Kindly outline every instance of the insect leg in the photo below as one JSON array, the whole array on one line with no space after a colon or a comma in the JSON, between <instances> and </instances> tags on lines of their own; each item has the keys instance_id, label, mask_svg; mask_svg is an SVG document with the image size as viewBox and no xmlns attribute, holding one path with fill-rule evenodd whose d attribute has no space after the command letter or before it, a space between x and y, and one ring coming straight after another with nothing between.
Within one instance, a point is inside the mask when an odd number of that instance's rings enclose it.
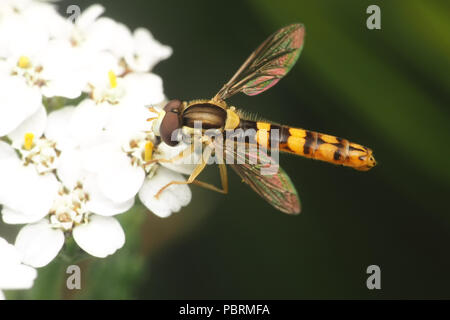
<instances>
[{"instance_id":1,"label":"insect leg","mask_svg":"<svg viewBox=\"0 0 450 320\"><path fill-rule=\"evenodd\" d=\"M191 155L194 150L195 147L194 144L191 144L190 148L182 151L177 155L171 158L167 159L160 158L154 159L151 160L146 162L145 165L146 165L157 162L161 162L170 163L183 159L183 158L188 156Z\"/></svg>"},{"instance_id":2,"label":"insect leg","mask_svg":"<svg viewBox=\"0 0 450 320\"><path fill-rule=\"evenodd\" d=\"M222 188L219 188L211 184L202 181L196 180L192 181L192 183L213 191L215 191L223 194L227 194L228 192L228 184L227 169L225 164L219 164L220 175Z\"/></svg>"},{"instance_id":3,"label":"insect leg","mask_svg":"<svg viewBox=\"0 0 450 320\"><path fill-rule=\"evenodd\" d=\"M155 198L158 198L165 189L174 184L192 184L195 179L204 169L207 164L207 162L211 155L211 150L210 148L206 148L203 154L202 158L201 163L196 166L187 181L172 181L167 184L159 190L155 196Z\"/></svg>"},{"instance_id":4,"label":"insect leg","mask_svg":"<svg viewBox=\"0 0 450 320\"><path fill-rule=\"evenodd\" d=\"M160 111L159 111L155 108L152 106L147 109L150 111L150 112L158 114L158 116L149 118L148 117L147 121L151 121L157 119L158 119L159 115L160 115Z\"/></svg>"}]
</instances>

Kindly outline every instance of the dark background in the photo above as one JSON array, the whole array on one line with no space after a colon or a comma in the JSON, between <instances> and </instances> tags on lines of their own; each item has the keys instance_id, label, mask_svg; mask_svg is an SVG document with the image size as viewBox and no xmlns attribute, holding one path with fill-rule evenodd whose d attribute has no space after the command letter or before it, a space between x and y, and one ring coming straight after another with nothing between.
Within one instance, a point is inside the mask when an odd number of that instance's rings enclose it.
<instances>
[{"instance_id":1,"label":"dark background","mask_svg":"<svg viewBox=\"0 0 450 320\"><path fill-rule=\"evenodd\" d=\"M225 196L193 186L193 200L187 208L167 219L160 219L140 207L120 217L128 236L126 246L112 257L83 263L87 271L81 292L63 292L65 298L237 299L362 298L450 298L450 213L448 207L450 178L449 155L449 103L450 5L448 1L298 1L146 1L130 0L126 1L99 1L107 7L105 15L124 23L132 29L141 26L148 28L159 41L172 47L174 52L171 58L157 65L153 71L163 77L166 95L170 98L191 99L212 97L231 76L256 46L278 28L294 22L302 22L306 28L305 46L297 64L281 82L267 92L255 97L234 96L229 103L276 122L341 136L372 148L379 165L367 173L288 155L281 155L280 162L297 187L302 201L303 211L300 216L289 216L278 212L255 194L230 171L230 193ZM56 262L41 270L32 297L53 297L45 279L52 279L58 266ZM381 266L381 290L369 291L366 286L366 268L373 264ZM368 30L366 8L373 3L381 7L381 30ZM219 183L217 168L210 167L202 179ZM68 4L78 4L83 11L91 2L70 0L60 2L61 13Z\"/></svg>"}]
</instances>

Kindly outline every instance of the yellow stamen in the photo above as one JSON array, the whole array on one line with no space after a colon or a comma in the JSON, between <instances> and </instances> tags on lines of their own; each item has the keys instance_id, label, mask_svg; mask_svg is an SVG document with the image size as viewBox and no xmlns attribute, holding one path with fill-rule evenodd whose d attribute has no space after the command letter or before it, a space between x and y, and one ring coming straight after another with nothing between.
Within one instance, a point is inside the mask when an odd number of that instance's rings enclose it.
<instances>
[{"instance_id":1,"label":"yellow stamen","mask_svg":"<svg viewBox=\"0 0 450 320\"><path fill-rule=\"evenodd\" d=\"M151 121L159 118L157 117L150 117L152 118L148 118L147 121Z\"/></svg>"},{"instance_id":2,"label":"yellow stamen","mask_svg":"<svg viewBox=\"0 0 450 320\"><path fill-rule=\"evenodd\" d=\"M117 86L117 78L115 74L111 69L108 73L109 80L111 88L116 88Z\"/></svg>"},{"instance_id":3,"label":"yellow stamen","mask_svg":"<svg viewBox=\"0 0 450 320\"><path fill-rule=\"evenodd\" d=\"M24 149L27 150L31 150L32 146L33 146L34 134L32 133L26 133L24 137Z\"/></svg>"},{"instance_id":4,"label":"yellow stamen","mask_svg":"<svg viewBox=\"0 0 450 320\"><path fill-rule=\"evenodd\" d=\"M153 147L154 147L153 143L150 141L148 141L145 145L144 161L148 162L148 161L152 160Z\"/></svg>"},{"instance_id":5,"label":"yellow stamen","mask_svg":"<svg viewBox=\"0 0 450 320\"><path fill-rule=\"evenodd\" d=\"M18 61L17 66L18 64L18 67L25 69L30 67L31 65L30 60L29 58L25 56L21 56Z\"/></svg>"}]
</instances>

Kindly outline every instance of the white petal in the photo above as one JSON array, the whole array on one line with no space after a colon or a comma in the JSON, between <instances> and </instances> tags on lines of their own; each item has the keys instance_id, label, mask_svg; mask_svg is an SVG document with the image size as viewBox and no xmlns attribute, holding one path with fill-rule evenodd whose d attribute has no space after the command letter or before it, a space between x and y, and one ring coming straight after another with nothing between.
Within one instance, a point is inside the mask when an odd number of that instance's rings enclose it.
<instances>
[{"instance_id":1,"label":"white petal","mask_svg":"<svg viewBox=\"0 0 450 320\"><path fill-rule=\"evenodd\" d=\"M104 216L110 216L122 213L129 210L134 204L134 196L131 198L123 202L116 202L112 200L104 195L99 187L97 182L97 178L93 175L89 175L85 180L83 186L89 195L89 200L86 205L87 209L91 212Z\"/></svg>"},{"instance_id":2,"label":"white petal","mask_svg":"<svg viewBox=\"0 0 450 320\"><path fill-rule=\"evenodd\" d=\"M55 141L58 149L62 150L66 148L72 147L74 144L73 140L69 133L68 124L72 116L75 111L75 107L71 106L68 106L61 109L51 112L48 116L47 121L47 125L45 129L45 136L49 139Z\"/></svg>"},{"instance_id":3,"label":"white petal","mask_svg":"<svg viewBox=\"0 0 450 320\"><path fill-rule=\"evenodd\" d=\"M98 4L95 4L90 6L82 12L82 14L76 19L76 23L77 27L82 28L86 28L93 24L98 17L105 11L104 7Z\"/></svg>"},{"instance_id":4,"label":"white petal","mask_svg":"<svg viewBox=\"0 0 450 320\"><path fill-rule=\"evenodd\" d=\"M35 279L37 275L37 271L33 268L26 265L19 264L14 266L0 266L0 288L5 289L27 289L31 288Z\"/></svg>"},{"instance_id":5,"label":"white petal","mask_svg":"<svg viewBox=\"0 0 450 320\"><path fill-rule=\"evenodd\" d=\"M23 55L30 57L43 49L48 42L48 33L44 30L41 29L42 21L46 19L42 17L40 21L30 21L30 15L26 16L14 13L10 15L2 15L2 26L0 29L0 53L2 56ZM25 27L27 26L34 26L32 27Z\"/></svg>"},{"instance_id":6,"label":"white petal","mask_svg":"<svg viewBox=\"0 0 450 320\"><path fill-rule=\"evenodd\" d=\"M172 162L161 162L160 164L165 167L169 169L183 174L190 175L196 166L200 163L201 155L192 153L176 161ZM175 157L185 150L187 153L190 146L186 144L180 143L179 145L172 147L163 142L161 142L158 147L157 151L155 155L155 159L171 159Z\"/></svg>"},{"instance_id":7,"label":"white petal","mask_svg":"<svg viewBox=\"0 0 450 320\"><path fill-rule=\"evenodd\" d=\"M98 51L98 49L94 49L93 52L90 50L85 51L85 59L84 57L87 80L89 84L95 87L101 87L109 83L108 72L113 71L117 76L123 72L123 67L119 66L118 60L111 52L107 51ZM109 35L114 35L111 31L107 31ZM108 43L105 43L104 46L108 46ZM121 79L119 77L118 81Z\"/></svg>"},{"instance_id":8,"label":"white petal","mask_svg":"<svg viewBox=\"0 0 450 320\"><path fill-rule=\"evenodd\" d=\"M108 162L105 162L104 167L100 172L98 176L98 183L100 188L105 196L116 202L124 202L135 196L141 187L145 177L145 173L142 167L132 166L129 158L122 152L117 152L112 156Z\"/></svg>"},{"instance_id":9,"label":"white petal","mask_svg":"<svg viewBox=\"0 0 450 320\"><path fill-rule=\"evenodd\" d=\"M93 215L89 219L89 223L80 225L74 228L73 233L73 237L79 246L88 253L94 256L103 258L114 253L124 245L125 241L125 234L119 222L115 218Z\"/></svg>"},{"instance_id":10,"label":"white petal","mask_svg":"<svg viewBox=\"0 0 450 320\"><path fill-rule=\"evenodd\" d=\"M6 159L17 159L18 161L18 157L13 147L5 142L1 141L0 142L0 161Z\"/></svg>"},{"instance_id":11,"label":"white petal","mask_svg":"<svg viewBox=\"0 0 450 320\"><path fill-rule=\"evenodd\" d=\"M83 44L89 51L94 52L107 51L111 48L111 44L113 41L114 33L117 29L118 22L117 22L110 18L106 17L101 17L94 22L89 28L86 33L85 40Z\"/></svg>"},{"instance_id":12,"label":"white petal","mask_svg":"<svg viewBox=\"0 0 450 320\"><path fill-rule=\"evenodd\" d=\"M57 194L60 185L54 174L39 175L33 165L23 166L20 161L13 159L0 160L0 175L3 179L0 183L0 202L15 211L23 214L29 217L32 221L36 221L45 216L49 211Z\"/></svg>"},{"instance_id":13,"label":"white petal","mask_svg":"<svg viewBox=\"0 0 450 320\"><path fill-rule=\"evenodd\" d=\"M64 16L59 15L56 10L56 6L52 5L51 2L56 2L52 0L45 0L51 4L41 3L43 2L27 1L30 7L24 12L22 12L29 28L38 29L39 30L35 31L48 37L56 38L68 35L70 31L73 27L72 23ZM48 44L48 38L47 41L45 44Z\"/></svg>"},{"instance_id":14,"label":"white petal","mask_svg":"<svg viewBox=\"0 0 450 320\"><path fill-rule=\"evenodd\" d=\"M40 56L40 62L44 67L40 75L42 78L46 79L45 85L41 87L42 94L47 97L60 96L72 99L79 97L87 84L87 75L83 67L85 63L81 58L78 50L74 49L69 43L51 42Z\"/></svg>"},{"instance_id":15,"label":"white petal","mask_svg":"<svg viewBox=\"0 0 450 320\"><path fill-rule=\"evenodd\" d=\"M133 44L132 34L128 28L123 24L106 17L101 17L89 28L84 46L88 48L91 51L108 51L113 53L117 60L132 48Z\"/></svg>"},{"instance_id":16,"label":"white petal","mask_svg":"<svg viewBox=\"0 0 450 320\"><path fill-rule=\"evenodd\" d=\"M91 195L93 194L89 192L90 198L89 202L87 202L87 206L88 210L99 215L106 216L111 216L125 212L129 210L134 204L135 199L134 197L124 202L118 203L119 202L114 202L108 198L99 194Z\"/></svg>"},{"instance_id":17,"label":"white petal","mask_svg":"<svg viewBox=\"0 0 450 320\"><path fill-rule=\"evenodd\" d=\"M0 238L0 289L27 289L32 286L37 274L36 270L28 266L23 265L22 262L23 257L16 247L10 244L2 238Z\"/></svg>"},{"instance_id":18,"label":"white petal","mask_svg":"<svg viewBox=\"0 0 450 320\"><path fill-rule=\"evenodd\" d=\"M155 196L159 190L171 181L183 181L185 180L183 176L166 168L160 167L152 178L146 179L139 193L139 198L144 205L155 214L161 217L166 217L170 216L172 212L178 212L182 207L188 205L192 196L189 187L184 184L172 185L162 192L158 200Z\"/></svg>"},{"instance_id":19,"label":"white petal","mask_svg":"<svg viewBox=\"0 0 450 320\"><path fill-rule=\"evenodd\" d=\"M17 77L5 76L1 76L0 79L1 86L0 95L0 136L4 136L12 131L22 123L27 118L33 114L38 108L42 106L41 95L37 88L28 87L22 80Z\"/></svg>"},{"instance_id":20,"label":"white petal","mask_svg":"<svg viewBox=\"0 0 450 320\"><path fill-rule=\"evenodd\" d=\"M67 188L71 189L75 187L77 183L82 181L86 174L82 168L81 157L81 153L77 150L71 149L69 148L62 151L60 155L57 167L57 175L60 180Z\"/></svg>"},{"instance_id":21,"label":"white petal","mask_svg":"<svg viewBox=\"0 0 450 320\"><path fill-rule=\"evenodd\" d=\"M1 289L0 291L0 300L5 300L5 297Z\"/></svg>"},{"instance_id":22,"label":"white petal","mask_svg":"<svg viewBox=\"0 0 450 320\"><path fill-rule=\"evenodd\" d=\"M163 86L162 79L158 75L150 73L130 73L124 77L123 83L126 88L126 96L123 98L122 103L133 107L141 107L147 105L153 104L157 104L164 100L165 98L163 91Z\"/></svg>"},{"instance_id":23,"label":"white petal","mask_svg":"<svg viewBox=\"0 0 450 320\"><path fill-rule=\"evenodd\" d=\"M20 264L22 260L22 256L21 255L14 246L8 243L4 238L0 237L0 265L10 264L12 265L16 264Z\"/></svg>"},{"instance_id":24,"label":"white petal","mask_svg":"<svg viewBox=\"0 0 450 320\"><path fill-rule=\"evenodd\" d=\"M19 212L10 208L6 206L3 206L3 208L1 212L2 214L2 218L4 223L11 224L22 224L33 223L39 221L42 217L38 216L34 216L26 215L21 212Z\"/></svg>"},{"instance_id":25,"label":"white petal","mask_svg":"<svg viewBox=\"0 0 450 320\"><path fill-rule=\"evenodd\" d=\"M26 119L14 130L8 134L9 138L13 141L13 145L17 148L19 148L23 145L24 141L24 137L26 133L33 133L36 140L37 139L42 136L46 125L47 119L47 115L45 107L41 106L36 112Z\"/></svg>"},{"instance_id":26,"label":"white petal","mask_svg":"<svg viewBox=\"0 0 450 320\"><path fill-rule=\"evenodd\" d=\"M106 127L110 135L113 135L115 140L122 145L130 141L135 136L137 132L142 132L151 130L151 124L147 120L148 118L157 116L156 113L149 112L148 108L143 105L139 107L140 106L125 104L122 103L114 109L109 120Z\"/></svg>"},{"instance_id":27,"label":"white petal","mask_svg":"<svg viewBox=\"0 0 450 320\"><path fill-rule=\"evenodd\" d=\"M163 45L153 38L151 34L148 29L143 28L139 28L134 31L133 37L134 39L134 50L130 54L125 56L126 62L131 69L135 71L142 72L146 72L150 70L160 61L168 58L172 54L172 50L170 47Z\"/></svg>"},{"instance_id":28,"label":"white petal","mask_svg":"<svg viewBox=\"0 0 450 320\"><path fill-rule=\"evenodd\" d=\"M121 152L120 146L114 141L111 141L111 137L106 133L92 137L88 146L87 141L81 149L80 148L82 160L82 167L89 172L96 173L100 172L111 159L114 159L117 154Z\"/></svg>"},{"instance_id":29,"label":"white petal","mask_svg":"<svg viewBox=\"0 0 450 320\"><path fill-rule=\"evenodd\" d=\"M103 132L103 129L110 116L110 107L108 103L96 105L93 100L86 99L77 106L68 124L70 136L77 140L78 143L89 143L97 136Z\"/></svg>"},{"instance_id":30,"label":"white petal","mask_svg":"<svg viewBox=\"0 0 450 320\"><path fill-rule=\"evenodd\" d=\"M46 97L52 97L59 96L64 97L70 99L75 99L82 94L82 90L85 86L85 81L80 77L75 77L75 74L70 77L66 75L64 79L64 77L49 79L47 82L46 86L42 87L41 90L42 94ZM68 74L71 70L67 70Z\"/></svg>"},{"instance_id":31,"label":"white petal","mask_svg":"<svg viewBox=\"0 0 450 320\"><path fill-rule=\"evenodd\" d=\"M62 231L58 229L52 229L51 226L47 220L43 219L38 223L27 225L21 229L17 236L15 244L18 249L23 255L23 262L26 264L36 268L45 266L55 258L61 249L64 243L64 235Z\"/></svg>"}]
</instances>

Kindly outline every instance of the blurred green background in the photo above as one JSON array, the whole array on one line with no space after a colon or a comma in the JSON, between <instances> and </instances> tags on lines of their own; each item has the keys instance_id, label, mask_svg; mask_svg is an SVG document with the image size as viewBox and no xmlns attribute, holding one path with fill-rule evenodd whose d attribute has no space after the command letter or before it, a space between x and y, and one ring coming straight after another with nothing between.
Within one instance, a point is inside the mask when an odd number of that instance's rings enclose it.
<instances>
[{"instance_id":1,"label":"blurred green background","mask_svg":"<svg viewBox=\"0 0 450 320\"><path fill-rule=\"evenodd\" d=\"M130 0L126 1L99 1L106 6L106 15L124 23L133 29L140 26L147 27L159 41L174 48L174 55L153 70L163 78L166 95L170 98L190 99L212 97L232 75L253 49L278 28L294 22L302 22L306 27L305 45L300 59L287 77L269 91L254 97L239 95L230 99L231 104L276 122L341 136L372 148L380 165L367 173L288 155L281 155L280 162L297 187L303 204L303 213L298 216L289 216L278 212L261 199L230 170L230 193L225 196L193 186L193 200L187 208L167 219L158 218L139 206L120 217L127 235L126 245L112 257L82 262L83 289L77 292L63 290L65 264L60 260L41 270L34 289L21 295L28 298L246 299L359 298L367 299L392 298L450 298L450 212L448 205L450 185L449 111L450 1L337 1L329 0L307 1L147 1ZM366 268L373 263L381 268L381 290L368 291ZM366 8L373 3L381 7L381 30L368 30ZM70 4L78 4L83 11L92 1L71 0L60 2L61 12ZM217 168L210 167L202 178L218 184Z\"/></svg>"}]
</instances>

